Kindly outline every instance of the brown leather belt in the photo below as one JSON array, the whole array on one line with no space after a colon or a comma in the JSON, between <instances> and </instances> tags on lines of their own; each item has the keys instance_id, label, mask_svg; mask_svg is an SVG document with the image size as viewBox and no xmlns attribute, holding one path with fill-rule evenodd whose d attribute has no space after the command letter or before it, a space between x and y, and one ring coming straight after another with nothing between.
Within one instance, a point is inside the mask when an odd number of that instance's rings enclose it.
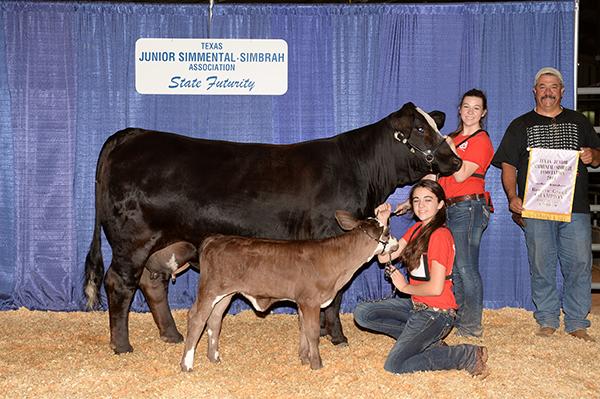
<instances>
[{"instance_id":1,"label":"brown leather belt","mask_svg":"<svg viewBox=\"0 0 600 399\"><path fill-rule=\"evenodd\" d=\"M447 206L450 206L457 203L470 200L486 200L485 196L486 195L482 193L480 194L471 194L460 196L455 197L447 198L445 202L446 202Z\"/></svg>"},{"instance_id":2,"label":"brown leather belt","mask_svg":"<svg viewBox=\"0 0 600 399\"><path fill-rule=\"evenodd\" d=\"M427 306L429 305L419 302L413 302L413 309L416 311L421 311L426 310L430 311L446 313L454 317L456 316L456 310L451 308L447 309L443 309L435 307Z\"/></svg>"}]
</instances>

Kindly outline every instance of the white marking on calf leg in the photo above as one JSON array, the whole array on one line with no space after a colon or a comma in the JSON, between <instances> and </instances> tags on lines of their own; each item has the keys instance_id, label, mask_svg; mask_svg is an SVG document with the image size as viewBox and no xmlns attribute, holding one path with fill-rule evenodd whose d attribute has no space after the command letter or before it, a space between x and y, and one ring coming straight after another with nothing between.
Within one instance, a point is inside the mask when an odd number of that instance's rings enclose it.
<instances>
[{"instance_id":1,"label":"white marking on calf leg","mask_svg":"<svg viewBox=\"0 0 600 399\"><path fill-rule=\"evenodd\" d=\"M209 348L212 348L217 344L215 337L214 339L214 334L212 330L213 329L207 329L207 333L209 342ZM213 351L209 349L208 353L209 359L213 362L220 362L220 358L218 350L217 351ZM211 352L212 352L212 356L211 357Z\"/></svg>"},{"instance_id":2,"label":"white marking on calf leg","mask_svg":"<svg viewBox=\"0 0 600 399\"><path fill-rule=\"evenodd\" d=\"M184 371L192 371L193 367L193 363L194 359L195 350L196 349L192 348L186 352L183 359Z\"/></svg>"}]
</instances>

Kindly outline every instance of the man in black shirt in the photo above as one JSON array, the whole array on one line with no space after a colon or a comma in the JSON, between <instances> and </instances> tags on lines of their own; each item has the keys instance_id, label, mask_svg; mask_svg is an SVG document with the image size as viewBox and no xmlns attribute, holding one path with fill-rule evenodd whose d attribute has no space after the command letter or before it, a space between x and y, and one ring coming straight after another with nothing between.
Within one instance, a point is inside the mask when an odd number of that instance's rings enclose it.
<instances>
[{"instance_id":1,"label":"man in black shirt","mask_svg":"<svg viewBox=\"0 0 600 399\"><path fill-rule=\"evenodd\" d=\"M520 116L511 122L492 161L493 165L502 169L502 183L508 199L510 210L525 232L530 267L532 298L536 309L533 315L540 327L536 334L540 336L551 336L560 325L561 302L556 285L556 267L559 262L564 277L562 309L564 313L565 331L573 336L589 341L595 341L587 332L590 322L587 317L591 307L591 226L589 209L587 165L600 166L600 139L589 122L581 113L561 107L561 100L564 93L564 82L560 71L550 67L544 67L536 73L533 90L536 104L535 109ZM529 148L579 150L580 154L570 223L564 222L520 217L523 207L523 200L529 160Z\"/></svg>"}]
</instances>

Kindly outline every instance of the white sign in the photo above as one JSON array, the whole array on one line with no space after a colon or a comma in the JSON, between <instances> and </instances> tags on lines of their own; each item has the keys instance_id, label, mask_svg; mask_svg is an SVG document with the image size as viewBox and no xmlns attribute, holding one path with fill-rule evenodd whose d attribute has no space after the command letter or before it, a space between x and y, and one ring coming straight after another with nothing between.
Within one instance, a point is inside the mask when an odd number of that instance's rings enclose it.
<instances>
[{"instance_id":1,"label":"white sign","mask_svg":"<svg viewBox=\"0 0 600 399\"><path fill-rule=\"evenodd\" d=\"M579 156L579 151L534 148L530 150L526 186L524 196L522 216L532 218L566 222L570 222L572 206Z\"/></svg>"},{"instance_id":2,"label":"white sign","mask_svg":"<svg viewBox=\"0 0 600 399\"><path fill-rule=\"evenodd\" d=\"M287 44L284 40L274 39L187 39L141 38L136 41L135 57L136 67L135 76L136 90L141 94L231 95L283 95L287 92L288 61Z\"/></svg>"}]
</instances>

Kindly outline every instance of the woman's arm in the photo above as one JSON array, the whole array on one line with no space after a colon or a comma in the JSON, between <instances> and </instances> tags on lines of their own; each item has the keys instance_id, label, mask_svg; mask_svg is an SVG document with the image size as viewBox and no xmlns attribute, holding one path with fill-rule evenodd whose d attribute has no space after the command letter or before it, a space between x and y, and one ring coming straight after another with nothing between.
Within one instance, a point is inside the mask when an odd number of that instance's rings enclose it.
<instances>
[{"instance_id":1,"label":"woman's arm","mask_svg":"<svg viewBox=\"0 0 600 399\"><path fill-rule=\"evenodd\" d=\"M394 285L398 290L409 295L426 296L440 296L443 290L446 274L446 268L441 264L435 260L433 260L430 270L430 280L420 285L412 285L408 283L404 275L400 272L396 271L391 274L391 278Z\"/></svg>"},{"instance_id":2,"label":"woman's arm","mask_svg":"<svg viewBox=\"0 0 600 399\"><path fill-rule=\"evenodd\" d=\"M463 160L463 163L460 169L456 172L453 175L455 179L458 183L462 183L463 182L473 174L479 168L479 164L469 161Z\"/></svg>"}]
</instances>

